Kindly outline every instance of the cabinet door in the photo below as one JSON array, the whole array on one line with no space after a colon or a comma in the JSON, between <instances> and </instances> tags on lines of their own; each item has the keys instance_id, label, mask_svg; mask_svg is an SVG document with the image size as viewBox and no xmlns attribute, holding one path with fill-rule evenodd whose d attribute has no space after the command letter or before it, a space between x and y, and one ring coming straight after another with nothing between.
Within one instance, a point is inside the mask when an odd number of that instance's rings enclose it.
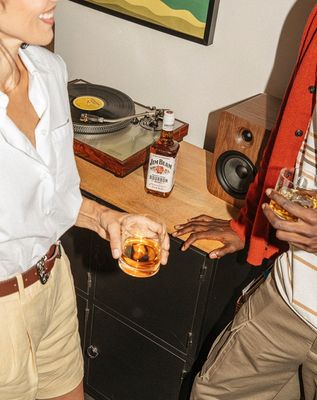
<instances>
[{"instance_id":1,"label":"cabinet door","mask_svg":"<svg viewBox=\"0 0 317 400\"><path fill-rule=\"evenodd\" d=\"M78 314L79 330L81 341L81 345L83 352L86 347L85 344L85 337L87 321L88 313L88 300L84 298L77 294L77 304Z\"/></svg>"},{"instance_id":2,"label":"cabinet door","mask_svg":"<svg viewBox=\"0 0 317 400\"><path fill-rule=\"evenodd\" d=\"M192 330L197 318L197 308L202 287L206 282L202 278L201 274L205 261L205 255L194 249L190 249L186 252L179 251L180 241L172 239L168 265L162 266L160 270L155 276L148 278L134 278L121 271L116 260L112 259L108 244L96 238L95 248L97 274L94 295L94 301L108 312L132 325L137 329L141 329L144 334L154 336L183 353L187 354L188 337Z\"/></svg>"},{"instance_id":3,"label":"cabinet door","mask_svg":"<svg viewBox=\"0 0 317 400\"><path fill-rule=\"evenodd\" d=\"M164 348L153 341L149 340L134 329L126 324L113 317L98 307L93 307L92 332L88 352L93 357L88 359L87 378L87 389L92 388L93 392L97 394L96 398L117 400L174 400L178 399L184 360Z\"/></svg>"},{"instance_id":4,"label":"cabinet door","mask_svg":"<svg viewBox=\"0 0 317 400\"><path fill-rule=\"evenodd\" d=\"M91 246L92 232L85 229L81 229L73 227L62 236L61 242L66 253L69 258L71 263L71 267L74 279L76 289L82 291L84 294L88 295L91 284L91 271L90 264Z\"/></svg>"},{"instance_id":5,"label":"cabinet door","mask_svg":"<svg viewBox=\"0 0 317 400\"><path fill-rule=\"evenodd\" d=\"M79 330L81 340L81 344L84 354L87 347L86 340L88 321L90 309L89 302L89 294L92 284L92 271L90 266L91 240L92 234L90 231L73 227L62 236L61 241L65 252L69 257L76 290ZM87 364L85 362L85 372L87 368Z\"/></svg>"}]
</instances>

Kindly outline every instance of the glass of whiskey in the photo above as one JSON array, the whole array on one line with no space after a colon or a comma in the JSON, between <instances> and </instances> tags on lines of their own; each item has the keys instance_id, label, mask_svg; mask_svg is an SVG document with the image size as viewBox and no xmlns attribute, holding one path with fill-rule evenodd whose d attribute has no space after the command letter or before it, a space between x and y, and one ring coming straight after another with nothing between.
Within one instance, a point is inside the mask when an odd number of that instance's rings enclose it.
<instances>
[{"instance_id":1,"label":"glass of whiskey","mask_svg":"<svg viewBox=\"0 0 317 400\"><path fill-rule=\"evenodd\" d=\"M148 215L128 215L122 222L121 236L122 244L122 253L118 261L120 268L126 273L134 277L145 278L153 276L159 271L161 256L161 245L166 233L166 226L156 218Z\"/></svg>"},{"instance_id":2,"label":"glass of whiskey","mask_svg":"<svg viewBox=\"0 0 317 400\"><path fill-rule=\"evenodd\" d=\"M275 190L280 194L292 202L296 203L306 208L317 209L317 191L316 187L312 187L308 184L308 180L304 177L298 175L298 171L294 168L293 169L283 168L280 172L276 183ZM287 211L278 204L273 200L271 200L269 206L278 217L285 220L292 221L296 221L299 219Z\"/></svg>"}]
</instances>

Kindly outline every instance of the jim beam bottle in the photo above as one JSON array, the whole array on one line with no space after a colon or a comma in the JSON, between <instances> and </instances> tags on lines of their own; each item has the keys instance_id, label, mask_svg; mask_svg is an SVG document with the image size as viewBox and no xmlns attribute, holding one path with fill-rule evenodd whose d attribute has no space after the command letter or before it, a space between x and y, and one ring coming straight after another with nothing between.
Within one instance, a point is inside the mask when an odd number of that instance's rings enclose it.
<instances>
[{"instance_id":1,"label":"jim beam bottle","mask_svg":"<svg viewBox=\"0 0 317 400\"><path fill-rule=\"evenodd\" d=\"M169 196L172 191L174 185L177 155L179 148L179 143L173 139L174 120L175 122L174 112L170 110L166 110L164 113L162 130L159 139L150 147L150 151L146 183L146 192L158 196L165 198Z\"/></svg>"}]
</instances>

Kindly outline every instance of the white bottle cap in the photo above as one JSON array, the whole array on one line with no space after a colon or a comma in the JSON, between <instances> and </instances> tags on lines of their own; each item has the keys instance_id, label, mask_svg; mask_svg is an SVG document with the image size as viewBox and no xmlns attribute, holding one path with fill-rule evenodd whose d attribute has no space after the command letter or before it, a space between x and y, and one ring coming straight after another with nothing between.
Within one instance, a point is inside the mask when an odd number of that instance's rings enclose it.
<instances>
[{"instance_id":1,"label":"white bottle cap","mask_svg":"<svg viewBox=\"0 0 317 400\"><path fill-rule=\"evenodd\" d=\"M171 110L166 110L164 111L163 124L163 130L169 131L173 130L175 120L175 116L173 111Z\"/></svg>"}]
</instances>

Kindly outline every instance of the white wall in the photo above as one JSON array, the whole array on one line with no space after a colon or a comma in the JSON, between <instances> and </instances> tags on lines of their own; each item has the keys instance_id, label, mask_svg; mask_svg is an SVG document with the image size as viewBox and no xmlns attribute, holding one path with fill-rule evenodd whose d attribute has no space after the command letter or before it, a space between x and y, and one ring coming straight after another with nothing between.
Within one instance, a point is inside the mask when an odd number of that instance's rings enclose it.
<instances>
[{"instance_id":1,"label":"white wall","mask_svg":"<svg viewBox=\"0 0 317 400\"><path fill-rule=\"evenodd\" d=\"M261 92L267 91L272 94L281 97L287 83L295 58L301 33L307 16L316 1L311 0L220 0L213 45L204 46L136 24L78 4L67 0L61 0L58 6L56 21L55 51L63 56L68 65L70 79L82 78L93 83L107 85L123 91L136 101L144 104L174 109L176 117L190 123L190 131L185 140L201 147L208 146L208 137L215 134L209 121L215 111Z\"/></svg>"}]
</instances>

